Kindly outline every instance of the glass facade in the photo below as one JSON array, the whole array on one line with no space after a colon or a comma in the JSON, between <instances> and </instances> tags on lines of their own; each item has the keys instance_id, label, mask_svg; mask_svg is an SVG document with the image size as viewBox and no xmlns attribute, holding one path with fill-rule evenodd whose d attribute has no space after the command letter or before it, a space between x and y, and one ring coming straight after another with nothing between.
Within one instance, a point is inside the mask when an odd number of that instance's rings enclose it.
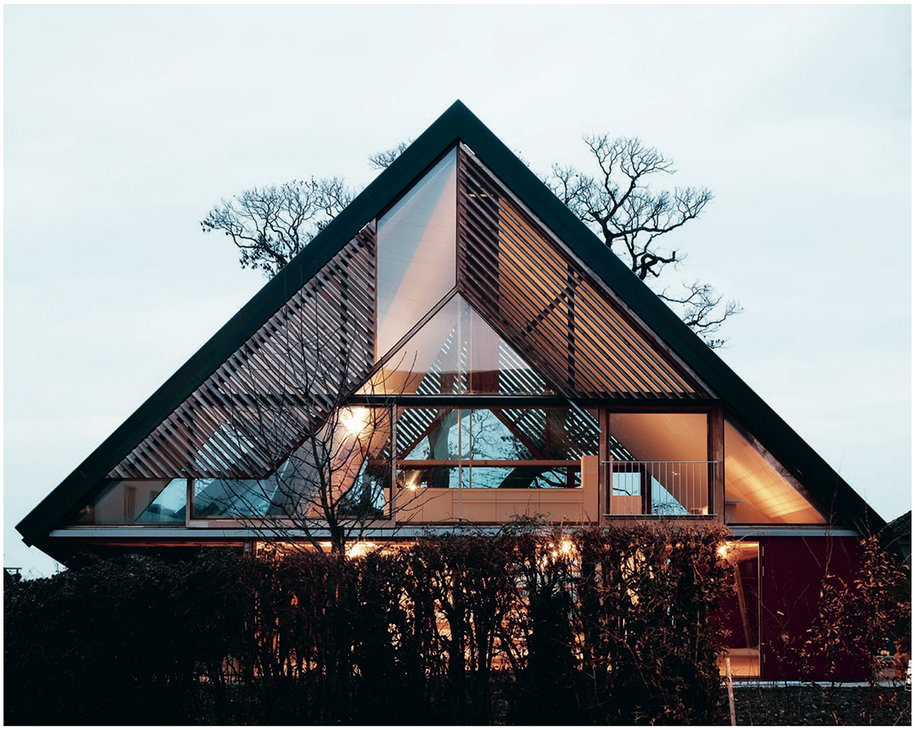
<instances>
[{"instance_id":1,"label":"glass facade","mask_svg":"<svg viewBox=\"0 0 915 730\"><path fill-rule=\"evenodd\" d=\"M420 487L489 489L508 488L519 489L572 488L581 487L580 462L582 455L597 454L599 438L596 420L586 412L569 408L401 408L397 424L397 484L412 489Z\"/></svg>"},{"instance_id":2,"label":"glass facade","mask_svg":"<svg viewBox=\"0 0 915 730\"><path fill-rule=\"evenodd\" d=\"M75 519L78 525L184 524L187 519L322 517L327 508L344 515L389 519L393 489L554 490L583 488L582 457L612 465L588 472L587 488L601 479L601 509L613 515L710 515L712 488L724 468L726 521L736 524L823 523L823 518L764 450L726 423L724 434L725 465L711 462L710 426L708 412L676 412L687 396L707 395L610 301L586 272L512 196L474 162L473 156L453 148L377 220L373 273L370 241L363 246L364 268L353 268L348 285L365 310L362 332L370 339L373 306L375 369L356 396L385 396L387 407L340 405L334 393L307 403L310 410L293 429L271 424L270 404L287 403L297 409L301 379L293 367L278 373L255 356L279 341L251 339L251 351L239 350L237 370L219 376L208 395L156 437L157 458L138 458L118 477L173 464L173 473L192 473L195 479L113 479ZM307 311L316 328L339 329L348 302L331 298ZM316 434L301 433L321 401L336 408ZM560 392L596 405L587 410L571 407ZM328 317L327 301L345 308L340 318ZM459 195L463 221L458 227Z\"/></svg>"},{"instance_id":3,"label":"glass facade","mask_svg":"<svg viewBox=\"0 0 915 730\"><path fill-rule=\"evenodd\" d=\"M456 281L456 166L457 150L452 150L377 222L377 325L376 358L380 359L429 311L454 288Z\"/></svg>"},{"instance_id":4,"label":"glass facade","mask_svg":"<svg viewBox=\"0 0 915 730\"><path fill-rule=\"evenodd\" d=\"M612 514L709 515L710 480L714 466L708 460L708 416L704 413L639 413L621 412L608 414L609 434L608 452L612 455L612 490L609 510Z\"/></svg>"},{"instance_id":5,"label":"glass facade","mask_svg":"<svg viewBox=\"0 0 915 730\"><path fill-rule=\"evenodd\" d=\"M726 521L730 524L825 524L825 519L784 475L788 471L772 460L768 459L727 421L725 427L725 447Z\"/></svg>"},{"instance_id":6,"label":"glass facade","mask_svg":"<svg viewBox=\"0 0 915 730\"><path fill-rule=\"evenodd\" d=\"M261 478L195 478L191 483L194 519L321 517L321 505L332 504L339 514L390 520L391 487L454 489L574 489L582 487L581 458L601 453L598 409L525 405L506 407L474 407L469 400L467 406L348 407L338 410L313 439L306 440L274 472ZM708 417L707 413L607 412L605 448L611 463L609 514L710 515L709 493L715 466L708 459ZM784 474L783 470L727 421L725 425L725 517L728 524L824 524L825 519ZM75 525L181 525L186 523L188 479L112 480L74 519ZM473 376L458 372L454 381L473 382Z\"/></svg>"},{"instance_id":7,"label":"glass facade","mask_svg":"<svg viewBox=\"0 0 915 730\"><path fill-rule=\"evenodd\" d=\"M217 479L199 478L194 480L194 508L193 513L195 518L202 518L228 516L266 516L276 512L273 508L277 490L277 481L271 477L259 480L251 479Z\"/></svg>"},{"instance_id":8,"label":"glass facade","mask_svg":"<svg viewBox=\"0 0 915 730\"><path fill-rule=\"evenodd\" d=\"M392 354L360 392L364 394L408 395L469 395L476 394L541 395L553 393L545 381L483 319L461 296L455 295L396 352Z\"/></svg>"},{"instance_id":9,"label":"glass facade","mask_svg":"<svg viewBox=\"0 0 915 730\"><path fill-rule=\"evenodd\" d=\"M113 480L77 515L76 524L87 525L179 524L184 524L187 498L187 479L163 479L159 480Z\"/></svg>"}]
</instances>

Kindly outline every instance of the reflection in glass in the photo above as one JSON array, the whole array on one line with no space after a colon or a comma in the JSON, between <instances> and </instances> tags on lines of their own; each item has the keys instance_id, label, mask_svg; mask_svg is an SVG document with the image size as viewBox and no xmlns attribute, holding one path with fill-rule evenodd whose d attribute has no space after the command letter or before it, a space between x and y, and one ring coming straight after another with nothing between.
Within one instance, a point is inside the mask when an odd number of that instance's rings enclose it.
<instances>
[{"instance_id":1,"label":"reflection in glass","mask_svg":"<svg viewBox=\"0 0 915 730\"><path fill-rule=\"evenodd\" d=\"M596 421L590 413L568 408L512 408L466 409L442 407L438 408L402 408L399 412L397 434L398 484L411 489L423 487L448 488L575 488L580 486L580 461L582 456L598 453L598 430Z\"/></svg>"},{"instance_id":2,"label":"reflection in glass","mask_svg":"<svg viewBox=\"0 0 915 730\"><path fill-rule=\"evenodd\" d=\"M483 318L459 296L455 295L386 362L361 392L368 393L438 395L493 394L520 395L544 395L552 392L541 376L485 322Z\"/></svg>"},{"instance_id":3,"label":"reflection in glass","mask_svg":"<svg viewBox=\"0 0 915 730\"><path fill-rule=\"evenodd\" d=\"M272 478L257 480L227 479L210 479L205 478L194 480L194 516L199 518L223 516L265 516L270 514L277 488L277 481Z\"/></svg>"},{"instance_id":4,"label":"reflection in glass","mask_svg":"<svg viewBox=\"0 0 915 730\"><path fill-rule=\"evenodd\" d=\"M380 359L429 311L454 288L456 277L456 151L452 150L390 210L378 221L377 234L378 247L377 282L377 327L376 356Z\"/></svg>"},{"instance_id":5,"label":"reflection in glass","mask_svg":"<svg viewBox=\"0 0 915 730\"><path fill-rule=\"evenodd\" d=\"M338 517L378 518L385 517L390 486L390 410L383 408L344 407L336 411L313 438L304 438L301 446L270 475L260 479L196 479L194 517L270 517L289 520L323 518L327 509Z\"/></svg>"},{"instance_id":6,"label":"reflection in glass","mask_svg":"<svg viewBox=\"0 0 915 730\"><path fill-rule=\"evenodd\" d=\"M672 516L694 514L708 514L708 497L710 466L707 462L637 462L613 461L612 466L612 497L618 500L611 512L618 513L651 514ZM625 510L616 509L624 505Z\"/></svg>"},{"instance_id":7,"label":"reflection in glass","mask_svg":"<svg viewBox=\"0 0 915 730\"><path fill-rule=\"evenodd\" d=\"M119 525L142 524L184 524L187 492L187 481L183 479L161 480L114 480L79 513L76 523L87 525Z\"/></svg>"}]
</instances>

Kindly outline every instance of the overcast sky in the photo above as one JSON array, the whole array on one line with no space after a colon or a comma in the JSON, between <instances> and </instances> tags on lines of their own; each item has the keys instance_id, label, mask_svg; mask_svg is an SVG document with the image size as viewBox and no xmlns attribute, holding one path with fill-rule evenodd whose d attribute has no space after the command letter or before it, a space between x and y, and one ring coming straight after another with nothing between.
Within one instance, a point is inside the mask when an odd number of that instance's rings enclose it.
<instances>
[{"instance_id":1,"label":"overcast sky","mask_svg":"<svg viewBox=\"0 0 915 730\"><path fill-rule=\"evenodd\" d=\"M716 196L699 221L677 234L676 248L690 252L682 278L705 278L747 310L727 326L724 360L889 521L911 508L911 13L910 6L481 6L4 6L4 566L23 567L29 576L52 574L55 563L23 545L13 527L264 285L260 274L240 270L228 239L201 233L199 222L215 203L245 188L311 176L342 175L356 188L373 179L366 157L419 134L458 98L539 173L553 162L587 164L582 133L636 136L674 159L679 173L669 183L708 186Z\"/></svg>"}]
</instances>

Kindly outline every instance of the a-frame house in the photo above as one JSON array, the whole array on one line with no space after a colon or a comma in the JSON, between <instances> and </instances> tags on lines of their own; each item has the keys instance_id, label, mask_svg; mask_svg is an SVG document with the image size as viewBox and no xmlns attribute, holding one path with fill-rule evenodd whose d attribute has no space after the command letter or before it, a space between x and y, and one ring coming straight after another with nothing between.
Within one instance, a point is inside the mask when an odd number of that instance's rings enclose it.
<instances>
[{"instance_id":1,"label":"a-frame house","mask_svg":"<svg viewBox=\"0 0 915 730\"><path fill-rule=\"evenodd\" d=\"M827 553L840 573L856 563L858 538L882 529L884 522L832 469L589 230L461 102L456 102L177 372L16 527L26 541L66 564L86 554L104 558L121 552L218 544L252 547L270 534L324 540L345 529L373 542L410 540L425 530L450 530L463 523L489 529L525 513L568 525L639 519L726 523L735 537L732 556L740 568L732 656L745 656L744 672L778 677L776 657L765 665L765 618L791 602L797 627L810 620L798 606L806 592L818 591L816 567ZM328 504L342 517L337 525L328 523Z\"/></svg>"}]
</instances>

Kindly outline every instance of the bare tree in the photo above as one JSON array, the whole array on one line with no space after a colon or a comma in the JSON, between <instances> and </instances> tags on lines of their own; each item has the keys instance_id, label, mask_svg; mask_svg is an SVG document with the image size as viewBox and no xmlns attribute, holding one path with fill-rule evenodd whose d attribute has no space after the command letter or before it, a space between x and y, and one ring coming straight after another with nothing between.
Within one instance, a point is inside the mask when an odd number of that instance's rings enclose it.
<instances>
[{"instance_id":1,"label":"bare tree","mask_svg":"<svg viewBox=\"0 0 915 730\"><path fill-rule=\"evenodd\" d=\"M355 194L337 177L291 181L281 185L246 190L214 207L201 222L203 233L222 231L240 250L240 267L259 270L270 279L310 242L324 226L349 204Z\"/></svg>"},{"instance_id":2,"label":"bare tree","mask_svg":"<svg viewBox=\"0 0 915 730\"><path fill-rule=\"evenodd\" d=\"M343 555L349 545L375 526L393 527L395 513L393 488L392 431L396 393L386 393L386 384L377 376L360 388L367 369L365 356L345 333L326 325L326 313L315 311L309 324L290 317L270 331L268 346L272 354L273 369L256 365L253 357L238 382L253 384L250 388L233 387L232 408L224 410L225 419L208 442L235 466L216 478L197 478L195 485L195 515L201 517L230 516L256 532L264 541ZM397 509L410 506L408 500Z\"/></svg>"},{"instance_id":3,"label":"bare tree","mask_svg":"<svg viewBox=\"0 0 915 730\"><path fill-rule=\"evenodd\" d=\"M599 235L607 245L639 278L647 283L657 280L668 266L678 267L686 258L685 254L664 245L660 239L698 218L714 195L706 188L676 188L672 191L650 189L647 178L675 173L672 160L635 138L612 138L605 134L583 137L599 170L592 176L572 166L553 165L551 173L543 180L574 214ZM721 347L725 341L714 336L727 318L742 311L738 301L725 301L710 284L697 281L681 283L683 293L675 293L664 287L657 295L678 310L682 319L712 347Z\"/></svg>"},{"instance_id":4,"label":"bare tree","mask_svg":"<svg viewBox=\"0 0 915 730\"><path fill-rule=\"evenodd\" d=\"M374 154L369 157L369 163L371 168L377 170L383 170L390 166L396 158L400 156L412 142L412 139L407 141L402 141L393 147Z\"/></svg>"},{"instance_id":5,"label":"bare tree","mask_svg":"<svg viewBox=\"0 0 915 730\"><path fill-rule=\"evenodd\" d=\"M572 212L602 238L609 248L642 280L649 284L712 349L724 346L726 339L716 336L727 319L744 311L737 300L725 300L712 285L699 280L681 281L677 287L661 286L659 279L668 267L677 270L687 255L664 244L670 238L661 239L699 217L714 195L706 188L690 187L658 190L649 186L649 178L675 173L672 160L635 138L611 138L605 134L583 137L599 170L592 176L572 166L554 165L543 181ZM200 223L204 232L223 231L240 250L240 266L259 270L269 278L278 273L355 195L340 178L312 179L308 181L293 181L277 187L253 188L214 207ZM369 157L372 169L386 169L407 147L409 142L404 142Z\"/></svg>"}]
</instances>

